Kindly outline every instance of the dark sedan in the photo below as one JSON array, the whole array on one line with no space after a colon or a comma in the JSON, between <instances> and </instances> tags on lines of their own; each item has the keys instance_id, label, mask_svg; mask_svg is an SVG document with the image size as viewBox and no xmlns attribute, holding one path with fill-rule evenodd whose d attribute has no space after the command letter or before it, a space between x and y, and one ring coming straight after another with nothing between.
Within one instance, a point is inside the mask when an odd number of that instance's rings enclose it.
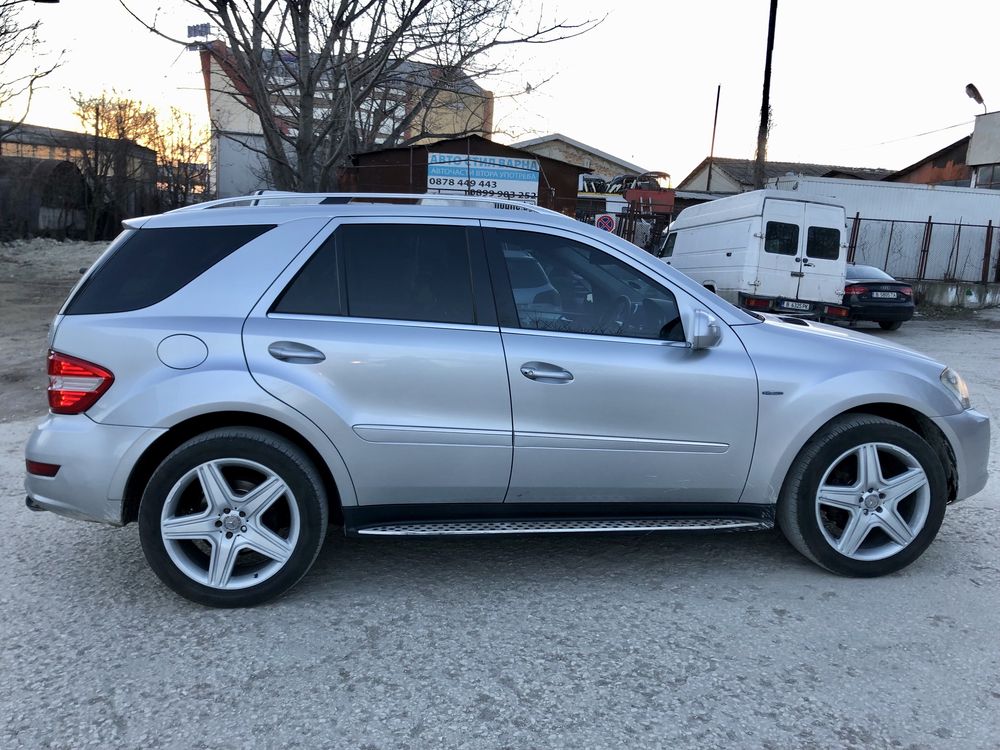
<instances>
[{"instance_id":1,"label":"dark sedan","mask_svg":"<svg viewBox=\"0 0 1000 750\"><path fill-rule=\"evenodd\" d=\"M843 303L849 310L849 321L876 321L883 330L896 330L906 321L910 320L914 314L913 291L911 285L898 281L877 267L848 264L847 269Z\"/></svg>"}]
</instances>

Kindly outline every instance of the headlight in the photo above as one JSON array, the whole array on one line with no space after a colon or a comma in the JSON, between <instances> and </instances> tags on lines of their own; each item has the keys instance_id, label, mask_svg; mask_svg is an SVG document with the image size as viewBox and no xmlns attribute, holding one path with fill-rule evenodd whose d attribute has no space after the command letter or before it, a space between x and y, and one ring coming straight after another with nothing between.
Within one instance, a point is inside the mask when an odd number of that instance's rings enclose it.
<instances>
[{"instance_id":1,"label":"headlight","mask_svg":"<svg viewBox=\"0 0 1000 750\"><path fill-rule=\"evenodd\" d=\"M950 368L946 368L940 375L940 379L942 383L958 400L964 409L969 409L971 406L969 390L963 378L955 371Z\"/></svg>"}]
</instances>

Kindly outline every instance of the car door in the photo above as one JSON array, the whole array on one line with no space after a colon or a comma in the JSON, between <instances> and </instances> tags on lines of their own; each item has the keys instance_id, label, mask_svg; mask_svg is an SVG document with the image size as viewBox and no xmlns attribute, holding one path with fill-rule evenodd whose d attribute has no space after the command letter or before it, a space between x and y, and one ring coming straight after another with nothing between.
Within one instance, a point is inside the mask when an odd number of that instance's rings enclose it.
<instances>
[{"instance_id":1,"label":"car door","mask_svg":"<svg viewBox=\"0 0 1000 750\"><path fill-rule=\"evenodd\" d=\"M508 485L512 450L510 399L503 353L478 222L381 219L342 220L314 251L305 253L283 274L245 322L244 345L249 368L262 387L315 422L327 434L343 458L352 477L359 504L455 502L467 503L502 502Z\"/></svg>"},{"instance_id":2,"label":"car door","mask_svg":"<svg viewBox=\"0 0 1000 750\"><path fill-rule=\"evenodd\" d=\"M808 203L804 205L805 226L804 251L801 255L803 275L799 279L799 295L800 299L838 303L842 301L846 263L844 246L844 215L841 207Z\"/></svg>"},{"instance_id":3,"label":"car door","mask_svg":"<svg viewBox=\"0 0 1000 750\"><path fill-rule=\"evenodd\" d=\"M697 300L633 265L610 247L571 233L532 227L529 231L513 223L488 222L486 234L510 382L514 435L514 460L507 502L737 502L747 476L756 433L757 392L755 371L739 339L726 326L720 345L696 352L686 343L684 329L698 307ZM526 289L542 290L529 299ZM531 258L535 268L526 267L524 259Z\"/></svg>"},{"instance_id":4,"label":"car door","mask_svg":"<svg viewBox=\"0 0 1000 750\"><path fill-rule=\"evenodd\" d=\"M761 251L759 261L761 286L757 290L766 296L794 300L799 299L799 282L803 275L803 241L801 229L804 221L804 202L767 198L764 202Z\"/></svg>"}]
</instances>

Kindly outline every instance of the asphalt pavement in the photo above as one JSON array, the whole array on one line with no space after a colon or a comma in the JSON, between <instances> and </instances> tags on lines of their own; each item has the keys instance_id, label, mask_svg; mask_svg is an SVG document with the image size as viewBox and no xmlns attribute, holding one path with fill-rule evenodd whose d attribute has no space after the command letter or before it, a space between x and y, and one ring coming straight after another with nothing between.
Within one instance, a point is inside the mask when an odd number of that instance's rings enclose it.
<instances>
[{"instance_id":1,"label":"asphalt pavement","mask_svg":"<svg viewBox=\"0 0 1000 750\"><path fill-rule=\"evenodd\" d=\"M592 748L995 748L1000 746L1000 419L1000 314L984 313L969 319L916 321L884 336L933 354L962 372L972 387L974 405L994 418L991 483L982 494L950 508L938 539L915 565L885 579L853 580L830 575L799 556L776 532L687 536L655 534L463 539L345 539L333 533L310 574L281 600L253 610L217 611L189 603L168 591L145 566L135 525L117 530L24 509L22 447L34 420L0 424L0 524L4 564L0 568L0 748Z\"/></svg>"}]
</instances>

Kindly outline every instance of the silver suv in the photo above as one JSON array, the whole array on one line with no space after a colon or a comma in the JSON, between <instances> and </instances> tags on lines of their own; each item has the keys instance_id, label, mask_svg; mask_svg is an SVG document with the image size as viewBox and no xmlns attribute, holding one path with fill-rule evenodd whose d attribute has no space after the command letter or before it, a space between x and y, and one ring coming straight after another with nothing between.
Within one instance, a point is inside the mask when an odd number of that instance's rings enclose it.
<instances>
[{"instance_id":1,"label":"silver suv","mask_svg":"<svg viewBox=\"0 0 1000 750\"><path fill-rule=\"evenodd\" d=\"M744 313L624 240L543 209L485 200L404 196L270 194L220 201L132 221L82 279L53 323L48 364L50 413L26 445L28 507L116 525L137 521L145 555L154 572L178 594L212 606L244 606L274 598L298 581L313 564L330 523L353 535L418 535L772 528L776 522L800 553L835 573L867 577L896 571L917 558L936 536L947 504L980 491L987 481L989 419L970 408L967 388L958 374L925 356L874 338L810 322Z\"/></svg>"}]
</instances>

